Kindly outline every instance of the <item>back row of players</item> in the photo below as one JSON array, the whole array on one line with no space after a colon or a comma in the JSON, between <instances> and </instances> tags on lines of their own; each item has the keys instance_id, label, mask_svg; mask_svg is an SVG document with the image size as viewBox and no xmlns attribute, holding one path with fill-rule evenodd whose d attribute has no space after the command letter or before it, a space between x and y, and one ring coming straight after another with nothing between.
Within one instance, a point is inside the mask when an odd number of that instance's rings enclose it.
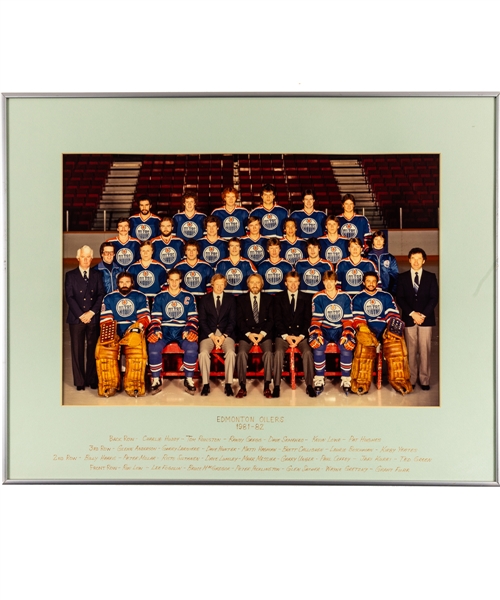
<instances>
[{"instance_id":1,"label":"back row of players","mask_svg":"<svg viewBox=\"0 0 500 600\"><path fill-rule=\"evenodd\" d=\"M151 212L152 205L148 197L139 198L139 213L118 222L118 235L107 240L101 247L102 262L97 266L103 276L107 293L117 289L116 274L125 270L134 276L134 287L148 296L150 303L166 283L168 270L175 267L183 274L182 288L197 297L209 292L211 278L214 272L224 275L227 281L227 293L239 295L247 291L246 281L248 276L258 272L264 280L264 292L275 293L285 290L285 275L294 269L300 276L300 290L312 294L324 289L322 278L323 272L336 269L338 289L353 295L363 290L363 273L375 271L379 274L379 287L394 294L398 273L396 259L385 251L385 238L383 232L375 232L372 248L367 250L372 235L367 218L354 212L354 198L348 194L342 199L343 213L335 217L314 209L315 195L312 189L303 192L303 209L288 215L288 211L275 203L274 185L265 185L261 193L262 205L249 212L244 208L237 206L238 190L227 187L222 194L224 205L207 216L196 211L196 194L184 194L182 201L184 210L173 217L159 217Z\"/></svg>"}]
</instances>

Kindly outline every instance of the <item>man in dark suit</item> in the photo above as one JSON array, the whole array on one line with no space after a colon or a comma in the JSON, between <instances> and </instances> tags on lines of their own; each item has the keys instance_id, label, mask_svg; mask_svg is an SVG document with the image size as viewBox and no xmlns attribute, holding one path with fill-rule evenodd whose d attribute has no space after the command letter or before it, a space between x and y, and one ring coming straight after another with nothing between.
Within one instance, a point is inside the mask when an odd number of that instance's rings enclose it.
<instances>
[{"instance_id":1,"label":"man in dark suit","mask_svg":"<svg viewBox=\"0 0 500 600\"><path fill-rule=\"evenodd\" d=\"M430 363L432 327L436 324L434 310L438 302L439 293L436 275L422 269L427 257L424 250L417 247L410 250L408 254L411 269L401 274L399 278L396 299L402 313L402 318L405 324L405 337L408 350L411 383L414 387L418 379L423 390L430 390L430 377L431 367Z\"/></svg>"},{"instance_id":2,"label":"man in dark suit","mask_svg":"<svg viewBox=\"0 0 500 600\"><path fill-rule=\"evenodd\" d=\"M274 380L273 397L280 397L280 390L281 374L283 369L284 355L288 347L293 348L298 347L302 355L307 394L311 397L316 397L316 393L312 386L314 374L314 365L312 352L308 340L308 331L311 323L312 311L312 301L311 296L303 292L299 291L300 277L294 270L285 275L285 284L287 291L276 294L274 298L275 328Z\"/></svg>"},{"instance_id":3,"label":"man in dark suit","mask_svg":"<svg viewBox=\"0 0 500 600\"><path fill-rule=\"evenodd\" d=\"M228 396L233 396L232 385L235 363L235 344L236 300L232 295L223 292L227 283L224 275L217 273L211 279L213 292L199 297L198 304L199 326L199 366L202 377L203 386L201 392L201 396L207 396L210 392L209 382L210 372L210 353L214 347L224 351L224 362L225 380L224 393Z\"/></svg>"},{"instance_id":4,"label":"man in dark suit","mask_svg":"<svg viewBox=\"0 0 500 600\"><path fill-rule=\"evenodd\" d=\"M273 397L270 388L273 365L272 342L274 315L273 306L273 297L268 294L261 293L263 286L263 278L259 273L248 276L247 283L249 293L243 294L237 298L237 331L239 343L237 358L237 369L240 387L236 397L241 399L247 395L246 384L246 374L249 350L254 345L259 345L263 352L264 376L264 395L267 399Z\"/></svg>"},{"instance_id":5,"label":"man in dark suit","mask_svg":"<svg viewBox=\"0 0 500 600\"><path fill-rule=\"evenodd\" d=\"M78 268L67 272L65 279L65 294L69 309L66 321L69 325L71 344L72 365L74 384L78 390L84 390L86 385L96 390L98 384L96 368L95 350L99 334L99 319L101 306L105 291L101 273L95 269L90 269L93 257L93 250L85 244L77 252Z\"/></svg>"}]
</instances>

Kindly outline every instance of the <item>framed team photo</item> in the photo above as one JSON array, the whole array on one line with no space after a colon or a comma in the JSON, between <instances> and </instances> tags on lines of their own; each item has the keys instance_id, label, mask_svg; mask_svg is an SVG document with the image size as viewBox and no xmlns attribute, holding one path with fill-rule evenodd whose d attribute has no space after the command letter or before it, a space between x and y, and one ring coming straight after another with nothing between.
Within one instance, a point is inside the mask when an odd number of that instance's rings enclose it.
<instances>
[{"instance_id":1,"label":"framed team photo","mask_svg":"<svg viewBox=\"0 0 500 600\"><path fill-rule=\"evenodd\" d=\"M466 351L478 325L474 315L495 323L495 160L497 95L344 96L318 95L301 96L17 96L3 97L7 135L9 282L8 286L9 328L21 318L46 349L28 348L9 336L7 481L264 483L497 484L496 453L496 370L490 348L497 344L494 326L485 328L473 362ZM462 247L470 236L471 207L484 218L484 269ZM22 229L23 214L36 214L44 232L32 232L43 250L43 268L32 257Z\"/></svg>"}]
</instances>

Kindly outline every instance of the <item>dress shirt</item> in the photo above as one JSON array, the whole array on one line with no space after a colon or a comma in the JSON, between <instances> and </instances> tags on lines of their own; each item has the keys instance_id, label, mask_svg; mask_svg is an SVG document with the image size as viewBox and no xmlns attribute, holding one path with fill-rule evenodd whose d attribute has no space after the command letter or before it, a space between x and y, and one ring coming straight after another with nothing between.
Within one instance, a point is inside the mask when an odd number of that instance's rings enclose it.
<instances>
[{"instance_id":1,"label":"dress shirt","mask_svg":"<svg viewBox=\"0 0 500 600\"><path fill-rule=\"evenodd\" d=\"M258 308L260 313L260 299L261 293L256 294L256 295L251 292L249 292L249 296L251 305L253 308L254 299L256 299ZM259 333L262 334L264 338L267 334L264 330ZM247 332L246 334L247 336L252 332Z\"/></svg>"},{"instance_id":2,"label":"dress shirt","mask_svg":"<svg viewBox=\"0 0 500 600\"><path fill-rule=\"evenodd\" d=\"M298 289L297 291L293 293L294 298L295 302L295 312L297 309L298 295L299 291ZM288 300L291 305L292 297L292 293L288 290L287 289L288 299ZM282 339L286 341L289 334L282 334ZM306 337L302 334L298 336L300 340L302 340Z\"/></svg>"}]
</instances>

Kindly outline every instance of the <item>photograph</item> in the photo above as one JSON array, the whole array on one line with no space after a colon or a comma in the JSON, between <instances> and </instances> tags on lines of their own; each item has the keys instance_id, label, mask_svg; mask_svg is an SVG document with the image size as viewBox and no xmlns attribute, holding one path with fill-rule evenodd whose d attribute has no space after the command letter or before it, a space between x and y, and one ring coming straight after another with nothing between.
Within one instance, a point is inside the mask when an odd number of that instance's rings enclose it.
<instances>
[{"instance_id":1,"label":"photograph","mask_svg":"<svg viewBox=\"0 0 500 600\"><path fill-rule=\"evenodd\" d=\"M64 154L63 159L63 221L65 296L63 405L269 406L376 407L388 406L439 407L439 338L438 327L439 233L439 154L224 154L174 155L134 154ZM255 320L249 298L264 299Z\"/></svg>"}]
</instances>

